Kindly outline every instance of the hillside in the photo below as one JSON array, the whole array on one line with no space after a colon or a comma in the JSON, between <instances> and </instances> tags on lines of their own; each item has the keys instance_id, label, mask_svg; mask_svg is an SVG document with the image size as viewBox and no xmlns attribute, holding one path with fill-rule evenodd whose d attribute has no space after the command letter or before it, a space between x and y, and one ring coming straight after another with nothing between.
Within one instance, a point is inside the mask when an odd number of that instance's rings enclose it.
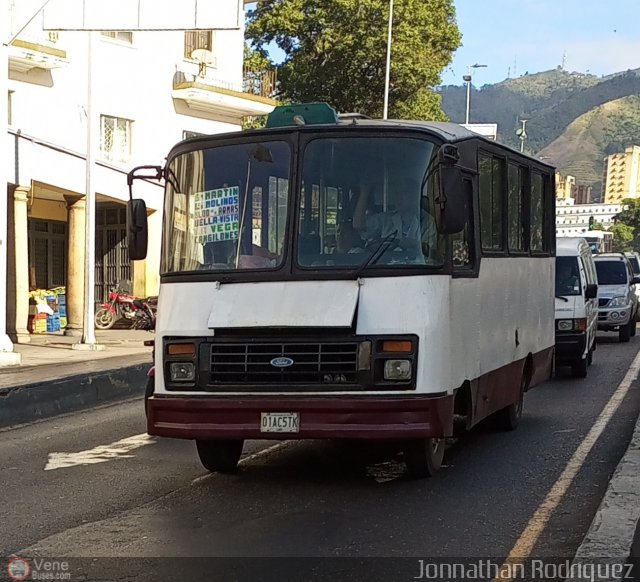
<instances>
[{"instance_id":1,"label":"hillside","mask_svg":"<svg viewBox=\"0 0 640 582\"><path fill-rule=\"evenodd\" d=\"M640 141L640 96L634 95L605 103L580 116L568 126L562 134L548 146L541 150L538 155L551 163L555 164L562 173L574 175L579 182L592 185L597 194L600 190L603 167L603 158L610 153L621 151L627 146Z\"/></svg>"},{"instance_id":2,"label":"hillside","mask_svg":"<svg viewBox=\"0 0 640 582\"><path fill-rule=\"evenodd\" d=\"M490 123L497 122L500 141L514 145L519 145L515 132L519 125L519 119L527 119L528 147L534 153L547 146L563 132L571 122L581 115L600 105L626 96L640 94L640 69L601 78L595 76L558 70L543 72L506 80L493 85L486 85L479 89L472 88L470 122ZM440 88L444 110L451 120L463 124L465 115L466 91L465 86L445 86Z\"/></svg>"},{"instance_id":3,"label":"hillside","mask_svg":"<svg viewBox=\"0 0 640 582\"><path fill-rule=\"evenodd\" d=\"M603 158L610 153L621 151L627 146L640 141L640 121L637 109L637 98L640 94L640 69L616 74L601 78L595 76L569 72L558 69L506 80L494 85L486 85L479 89L472 88L470 121L478 123L498 123L498 140L518 148L519 141L515 133L522 119L527 119L527 152L545 156L564 171L570 167L578 179L593 185L596 193L600 190ZM440 88L444 111L453 122L463 123L465 115L466 91L464 86L446 86ZM577 139L586 139L585 143L572 143Z\"/></svg>"}]
</instances>

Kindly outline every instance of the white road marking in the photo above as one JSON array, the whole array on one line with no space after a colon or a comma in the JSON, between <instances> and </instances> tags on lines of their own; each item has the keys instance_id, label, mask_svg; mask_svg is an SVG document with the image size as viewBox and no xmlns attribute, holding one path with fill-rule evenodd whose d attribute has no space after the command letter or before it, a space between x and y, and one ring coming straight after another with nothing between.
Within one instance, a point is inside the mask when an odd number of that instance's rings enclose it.
<instances>
[{"instance_id":1,"label":"white road marking","mask_svg":"<svg viewBox=\"0 0 640 582\"><path fill-rule=\"evenodd\" d=\"M588 455L614 415L627 394L631 385L638 377L640 370L640 352L638 352L625 376L596 420L589 432L574 453L564 470L534 514L503 564L501 572L493 581L509 582L513 579L512 575L519 570L512 565L523 563L530 555L543 531L586 460Z\"/></svg>"},{"instance_id":2,"label":"white road marking","mask_svg":"<svg viewBox=\"0 0 640 582\"><path fill-rule=\"evenodd\" d=\"M44 471L71 467L81 465L87 465L101 463L120 458L129 458L134 457L130 452L143 446L158 442L152 437L145 433L126 438L107 445L101 445L92 449L73 453L55 452L49 454L47 465L45 467Z\"/></svg>"}]
</instances>

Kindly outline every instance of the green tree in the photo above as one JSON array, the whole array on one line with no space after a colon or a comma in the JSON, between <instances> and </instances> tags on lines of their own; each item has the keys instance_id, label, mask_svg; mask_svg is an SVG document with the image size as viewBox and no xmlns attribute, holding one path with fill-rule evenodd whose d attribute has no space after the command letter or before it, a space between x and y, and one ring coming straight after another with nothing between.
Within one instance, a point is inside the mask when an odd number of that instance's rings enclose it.
<instances>
[{"instance_id":1,"label":"green tree","mask_svg":"<svg viewBox=\"0 0 640 582\"><path fill-rule=\"evenodd\" d=\"M626 229L618 228L620 236L627 236L631 232L631 237L630 248L625 250L636 250L640 249L640 199L627 199L623 201L625 209L616 216L616 224L611 229L616 237L616 227L627 227Z\"/></svg>"},{"instance_id":2,"label":"green tree","mask_svg":"<svg viewBox=\"0 0 640 582\"><path fill-rule=\"evenodd\" d=\"M613 252L625 252L632 251L634 247L634 230L632 227L622 223L617 223L610 229L614 236L613 241Z\"/></svg>"},{"instance_id":3,"label":"green tree","mask_svg":"<svg viewBox=\"0 0 640 582\"><path fill-rule=\"evenodd\" d=\"M279 95L294 102L326 101L342 113L356 111L375 117L381 117L383 105L389 0L258 0L257 7L248 13L247 38L255 49L266 55L266 47L273 42L285 53L285 59L279 69ZM393 36L390 80L389 117L440 120L446 119L441 107L441 97L431 89L440 84L442 71L451 61L454 52L460 45L461 38L456 21L453 0L396 0L394 7Z\"/></svg>"}]
</instances>

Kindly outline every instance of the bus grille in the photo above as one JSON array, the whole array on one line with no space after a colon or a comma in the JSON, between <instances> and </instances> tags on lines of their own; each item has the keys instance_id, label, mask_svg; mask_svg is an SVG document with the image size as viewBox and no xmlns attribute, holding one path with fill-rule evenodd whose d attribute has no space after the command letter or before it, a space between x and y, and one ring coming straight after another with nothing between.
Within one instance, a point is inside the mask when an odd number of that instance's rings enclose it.
<instances>
[{"instance_id":1,"label":"bus grille","mask_svg":"<svg viewBox=\"0 0 640 582\"><path fill-rule=\"evenodd\" d=\"M358 343L354 342L295 342L291 343L211 343L211 384L238 384L243 383L264 384L353 384L357 382ZM272 361L278 358L286 358L294 362L286 367L273 366Z\"/></svg>"}]
</instances>

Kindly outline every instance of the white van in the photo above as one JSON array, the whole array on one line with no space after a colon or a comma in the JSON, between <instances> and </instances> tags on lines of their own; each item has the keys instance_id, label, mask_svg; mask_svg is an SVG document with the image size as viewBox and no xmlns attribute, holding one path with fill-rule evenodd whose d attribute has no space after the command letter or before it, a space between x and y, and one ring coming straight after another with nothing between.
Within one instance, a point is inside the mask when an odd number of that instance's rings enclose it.
<instances>
[{"instance_id":1,"label":"white van","mask_svg":"<svg viewBox=\"0 0 640 582\"><path fill-rule=\"evenodd\" d=\"M571 366L574 377L584 378L587 374L587 368L591 364L593 352L596 348L596 335L598 319L597 276L594 261L590 247L583 238L558 238L556 254L555 344L556 366Z\"/></svg>"}]
</instances>

